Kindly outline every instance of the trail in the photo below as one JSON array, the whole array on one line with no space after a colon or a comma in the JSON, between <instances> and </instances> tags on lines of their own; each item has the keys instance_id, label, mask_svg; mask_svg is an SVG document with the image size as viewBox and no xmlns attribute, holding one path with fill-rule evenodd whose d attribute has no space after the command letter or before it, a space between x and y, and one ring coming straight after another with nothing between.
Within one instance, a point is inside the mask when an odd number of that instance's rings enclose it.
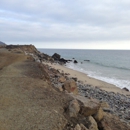
<instances>
[{"instance_id":1,"label":"trail","mask_svg":"<svg viewBox=\"0 0 130 130\"><path fill-rule=\"evenodd\" d=\"M27 56L23 54L17 54L9 52L10 51L0 49L0 103L0 130L52 130L50 129L57 130L62 130L64 127L66 121L63 115L63 107L65 103L63 100L64 96L62 96L50 86L48 81L45 80L40 78L42 74L40 68L39 69L37 63L27 60Z\"/></svg>"}]
</instances>

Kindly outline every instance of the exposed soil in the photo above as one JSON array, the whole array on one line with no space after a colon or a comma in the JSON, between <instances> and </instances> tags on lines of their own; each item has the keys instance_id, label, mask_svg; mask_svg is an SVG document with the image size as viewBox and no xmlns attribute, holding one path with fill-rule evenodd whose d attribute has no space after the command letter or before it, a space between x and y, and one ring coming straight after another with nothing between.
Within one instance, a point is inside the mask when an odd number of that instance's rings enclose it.
<instances>
[{"instance_id":1,"label":"exposed soil","mask_svg":"<svg viewBox=\"0 0 130 130\"><path fill-rule=\"evenodd\" d=\"M41 69L37 63L27 60L27 56L23 54L15 54L3 49L4 50L0 50L0 104L0 130L53 130L62 130L66 124L67 122L64 116L64 108L69 99L62 93L57 92L56 90L52 88L49 81L44 75L45 74L41 72Z\"/></svg>"}]
</instances>

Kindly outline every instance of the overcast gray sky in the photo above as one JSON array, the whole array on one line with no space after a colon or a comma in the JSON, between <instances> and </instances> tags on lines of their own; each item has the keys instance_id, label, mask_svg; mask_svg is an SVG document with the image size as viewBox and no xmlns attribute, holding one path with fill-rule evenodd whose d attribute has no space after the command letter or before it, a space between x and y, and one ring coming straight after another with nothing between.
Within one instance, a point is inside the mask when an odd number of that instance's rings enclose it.
<instances>
[{"instance_id":1,"label":"overcast gray sky","mask_svg":"<svg viewBox=\"0 0 130 130\"><path fill-rule=\"evenodd\" d=\"M0 0L0 41L6 42L8 44L33 44L37 47L48 48L84 48L88 49L92 48L97 49L130 49L130 0Z\"/></svg>"}]
</instances>

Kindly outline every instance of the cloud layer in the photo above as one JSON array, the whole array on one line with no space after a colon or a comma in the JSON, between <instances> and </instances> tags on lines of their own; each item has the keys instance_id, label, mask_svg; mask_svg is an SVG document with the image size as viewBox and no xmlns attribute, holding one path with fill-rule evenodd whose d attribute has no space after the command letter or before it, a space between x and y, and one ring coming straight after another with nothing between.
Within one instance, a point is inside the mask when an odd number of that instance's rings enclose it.
<instances>
[{"instance_id":1,"label":"cloud layer","mask_svg":"<svg viewBox=\"0 0 130 130\"><path fill-rule=\"evenodd\" d=\"M27 0L29 1L21 0L1 0L0 5L0 41L11 42L65 42L85 42L114 41L129 41L130 39L130 0L114 0L116 1L110 0L103 1L101 0L90 0L92 1L84 0L42 0L44 1L38 0Z\"/></svg>"}]
</instances>

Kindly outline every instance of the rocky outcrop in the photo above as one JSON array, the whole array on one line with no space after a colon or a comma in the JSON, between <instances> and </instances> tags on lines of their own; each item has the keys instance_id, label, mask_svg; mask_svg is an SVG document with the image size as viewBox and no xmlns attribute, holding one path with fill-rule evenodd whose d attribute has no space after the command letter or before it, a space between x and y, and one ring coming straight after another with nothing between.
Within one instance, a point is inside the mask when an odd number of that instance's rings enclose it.
<instances>
[{"instance_id":1,"label":"rocky outcrop","mask_svg":"<svg viewBox=\"0 0 130 130\"><path fill-rule=\"evenodd\" d=\"M58 60L62 63L66 64L66 63L69 61L63 58L61 58Z\"/></svg>"},{"instance_id":2,"label":"rocky outcrop","mask_svg":"<svg viewBox=\"0 0 130 130\"><path fill-rule=\"evenodd\" d=\"M6 46L6 44L0 41L0 48L5 48Z\"/></svg>"},{"instance_id":3,"label":"rocky outcrop","mask_svg":"<svg viewBox=\"0 0 130 130\"><path fill-rule=\"evenodd\" d=\"M78 61L76 60L74 60L74 63L78 63Z\"/></svg>"},{"instance_id":4,"label":"rocky outcrop","mask_svg":"<svg viewBox=\"0 0 130 130\"><path fill-rule=\"evenodd\" d=\"M21 51L31 53L35 54L39 54L39 51L34 47L36 46L30 45L7 45L6 48L8 49L12 49L23 50Z\"/></svg>"},{"instance_id":5,"label":"rocky outcrop","mask_svg":"<svg viewBox=\"0 0 130 130\"><path fill-rule=\"evenodd\" d=\"M61 56L59 54L55 53L52 55L52 57L53 59L59 61Z\"/></svg>"},{"instance_id":6,"label":"rocky outcrop","mask_svg":"<svg viewBox=\"0 0 130 130\"><path fill-rule=\"evenodd\" d=\"M128 90L125 86L122 90L124 90L129 92L129 88Z\"/></svg>"},{"instance_id":7,"label":"rocky outcrop","mask_svg":"<svg viewBox=\"0 0 130 130\"><path fill-rule=\"evenodd\" d=\"M17 53L25 53L25 55L27 55L31 56L34 60L34 61L38 62L47 61L53 62L54 61L52 57L46 54L42 53L39 52L35 47L36 46L30 45L7 45L6 48L11 51Z\"/></svg>"},{"instance_id":8,"label":"rocky outcrop","mask_svg":"<svg viewBox=\"0 0 130 130\"><path fill-rule=\"evenodd\" d=\"M5 43L0 41L0 46L5 46L6 44Z\"/></svg>"},{"instance_id":9,"label":"rocky outcrop","mask_svg":"<svg viewBox=\"0 0 130 130\"><path fill-rule=\"evenodd\" d=\"M68 60L60 57L62 56L58 55L60 54L54 53L52 56L53 59L57 62L61 64L67 64L65 63L69 62L73 60Z\"/></svg>"},{"instance_id":10,"label":"rocky outcrop","mask_svg":"<svg viewBox=\"0 0 130 130\"><path fill-rule=\"evenodd\" d=\"M54 59L50 56L46 54L42 53L41 53L39 54L38 55L39 59L44 60L42 61L47 61L54 62Z\"/></svg>"},{"instance_id":11,"label":"rocky outcrop","mask_svg":"<svg viewBox=\"0 0 130 130\"><path fill-rule=\"evenodd\" d=\"M63 85L63 89L68 91L69 93L78 94L78 90L76 82L74 80L70 79L71 80L67 80Z\"/></svg>"}]
</instances>

